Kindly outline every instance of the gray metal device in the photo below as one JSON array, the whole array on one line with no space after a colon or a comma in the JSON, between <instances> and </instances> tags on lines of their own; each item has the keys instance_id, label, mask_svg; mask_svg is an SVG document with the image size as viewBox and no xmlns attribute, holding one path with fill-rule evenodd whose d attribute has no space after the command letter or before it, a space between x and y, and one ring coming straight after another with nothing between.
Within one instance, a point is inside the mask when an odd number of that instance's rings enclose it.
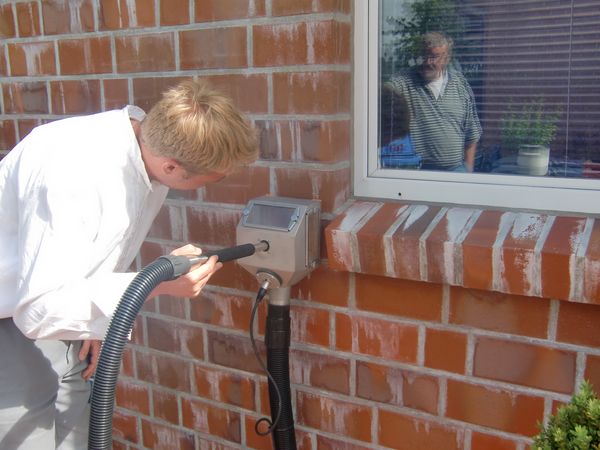
<instances>
[{"instance_id":1,"label":"gray metal device","mask_svg":"<svg viewBox=\"0 0 600 450\"><path fill-rule=\"evenodd\" d=\"M299 281L318 265L320 257L320 202L315 200L309 200L281 197L272 197L266 196L251 200L245 208L236 230L236 239L238 243L248 243L257 244L264 241L268 243L268 249L237 261L241 266L259 278L269 273L278 275L280 285L275 287L288 287Z\"/></svg>"}]
</instances>

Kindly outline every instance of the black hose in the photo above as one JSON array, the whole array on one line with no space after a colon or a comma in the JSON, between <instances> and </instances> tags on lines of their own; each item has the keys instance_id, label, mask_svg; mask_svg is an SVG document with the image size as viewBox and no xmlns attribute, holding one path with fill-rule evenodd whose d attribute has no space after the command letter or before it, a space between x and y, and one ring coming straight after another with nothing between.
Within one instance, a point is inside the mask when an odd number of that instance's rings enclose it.
<instances>
[{"instance_id":1,"label":"black hose","mask_svg":"<svg viewBox=\"0 0 600 450\"><path fill-rule=\"evenodd\" d=\"M116 387L123 351L138 314L151 291L162 282L174 279L188 272L193 265L204 262L212 255L217 255L219 260L224 262L252 255L256 250L267 251L269 246L265 240L257 244L245 244L234 247L221 249L206 255L192 256L181 256L177 255L162 256L141 270L127 288L122 296L111 321L103 343L94 378L91 399L90 423L88 441L88 450L110 450L112 443L112 420Z\"/></svg>"},{"instance_id":2,"label":"black hose","mask_svg":"<svg viewBox=\"0 0 600 450\"><path fill-rule=\"evenodd\" d=\"M272 433L275 450L296 450L296 445L293 413L292 409L289 366L290 326L290 305L275 305L269 304L268 311L265 338L265 342L267 349L267 368L271 376L269 380L269 394L271 413L275 425ZM274 419L279 416L279 421Z\"/></svg>"},{"instance_id":3,"label":"black hose","mask_svg":"<svg viewBox=\"0 0 600 450\"><path fill-rule=\"evenodd\" d=\"M136 318L145 301L152 290L163 281L175 278L176 268L168 257L160 257L140 271L125 291L113 316L103 344L94 379L91 401L90 424L88 440L88 449L93 450L111 450L113 429L112 421L116 383L119 372L123 350ZM187 269L184 273L189 270L189 264Z\"/></svg>"}]
</instances>

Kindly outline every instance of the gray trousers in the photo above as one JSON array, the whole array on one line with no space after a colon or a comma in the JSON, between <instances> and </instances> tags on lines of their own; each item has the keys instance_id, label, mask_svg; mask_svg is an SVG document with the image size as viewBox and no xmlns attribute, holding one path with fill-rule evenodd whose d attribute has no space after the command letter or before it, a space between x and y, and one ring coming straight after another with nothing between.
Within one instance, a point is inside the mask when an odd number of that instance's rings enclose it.
<instances>
[{"instance_id":1,"label":"gray trousers","mask_svg":"<svg viewBox=\"0 0 600 450\"><path fill-rule=\"evenodd\" d=\"M48 450L59 449L64 450L87 449L87 441L89 418L89 410L90 384L81 378L81 373L87 366L87 361L79 362L78 355L82 341L31 340L25 337L16 327L11 318L0 319L0 450Z\"/></svg>"}]
</instances>

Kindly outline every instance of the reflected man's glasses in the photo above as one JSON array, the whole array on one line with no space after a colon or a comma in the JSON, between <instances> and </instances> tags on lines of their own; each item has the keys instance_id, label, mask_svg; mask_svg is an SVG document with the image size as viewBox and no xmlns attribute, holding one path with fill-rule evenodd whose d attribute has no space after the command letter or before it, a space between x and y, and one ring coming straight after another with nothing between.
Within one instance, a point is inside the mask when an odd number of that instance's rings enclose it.
<instances>
[{"instance_id":1,"label":"reflected man's glasses","mask_svg":"<svg viewBox=\"0 0 600 450\"><path fill-rule=\"evenodd\" d=\"M446 56L446 52L442 52L440 53L426 53L421 55L422 60L425 62L431 62L436 63Z\"/></svg>"}]
</instances>

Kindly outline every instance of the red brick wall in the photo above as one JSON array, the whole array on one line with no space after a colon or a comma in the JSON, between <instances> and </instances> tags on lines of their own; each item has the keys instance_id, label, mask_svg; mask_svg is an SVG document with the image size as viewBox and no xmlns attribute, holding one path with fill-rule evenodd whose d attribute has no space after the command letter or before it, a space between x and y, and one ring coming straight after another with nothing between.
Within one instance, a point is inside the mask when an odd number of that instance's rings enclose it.
<instances>
[{"instance_id":1,"label":"red brick wall","mask_svg":"<svg viewBox=\"0 0 600 450\"><path fill-rule=\"evenodd\" d=\"M329 246L321 266L293 289L293 327L291 365L298 443L300 449L397 449L524 450L537 430L535 425L568 399L584 376L600 387L600 307L565 296L571 279L567 238L579 221L557 221L556 234L545 234L558 250L548 249L544 271L550 281L532 293L550 298L529 297L519 290L525 273L517 254L535 248L513 241L504 261L513 268L505 293L494 284L495 240L484 225L498 219L494 212L480 214L481 231L462 239L463 272L449 274L439 257L457 237L432 228L445 220L438 211L423 214L429 241L409 232L395 239L382 238L400 207L387 203L380 210L357 202L350 209L351 59L351 0L46 0L5 2L0 8L0 150L6 152L36 124L70 115L100 111L134 103L148 109L166 87L185 77L203 77L233 97L261 131L261 159L218 184L193 192L172 192L137 259L139 267L182 243L191 242L207 247L234 245L234 230L244 204L253 197L268 194L321 199ZM197 300L163 298L148 303L138 318L131 343L125 350L114 418L116 449L207 449L272 448L268 439L256 436L253 423L268 411L266 379L253 357L247 328L257 282L236 264L228 263ZM345 230L343 211L356 212L356 208L378 219ZM578 264L586 267L588 289L595 291L595 258L583 258ZM402 250L409 258L388 263L385 255ZM263 337L265 308L261 309L257 336ZM435 262L422 269L419 254ZM598 255L595 239L588 252Z\"/></svg>"}]
</instances>

